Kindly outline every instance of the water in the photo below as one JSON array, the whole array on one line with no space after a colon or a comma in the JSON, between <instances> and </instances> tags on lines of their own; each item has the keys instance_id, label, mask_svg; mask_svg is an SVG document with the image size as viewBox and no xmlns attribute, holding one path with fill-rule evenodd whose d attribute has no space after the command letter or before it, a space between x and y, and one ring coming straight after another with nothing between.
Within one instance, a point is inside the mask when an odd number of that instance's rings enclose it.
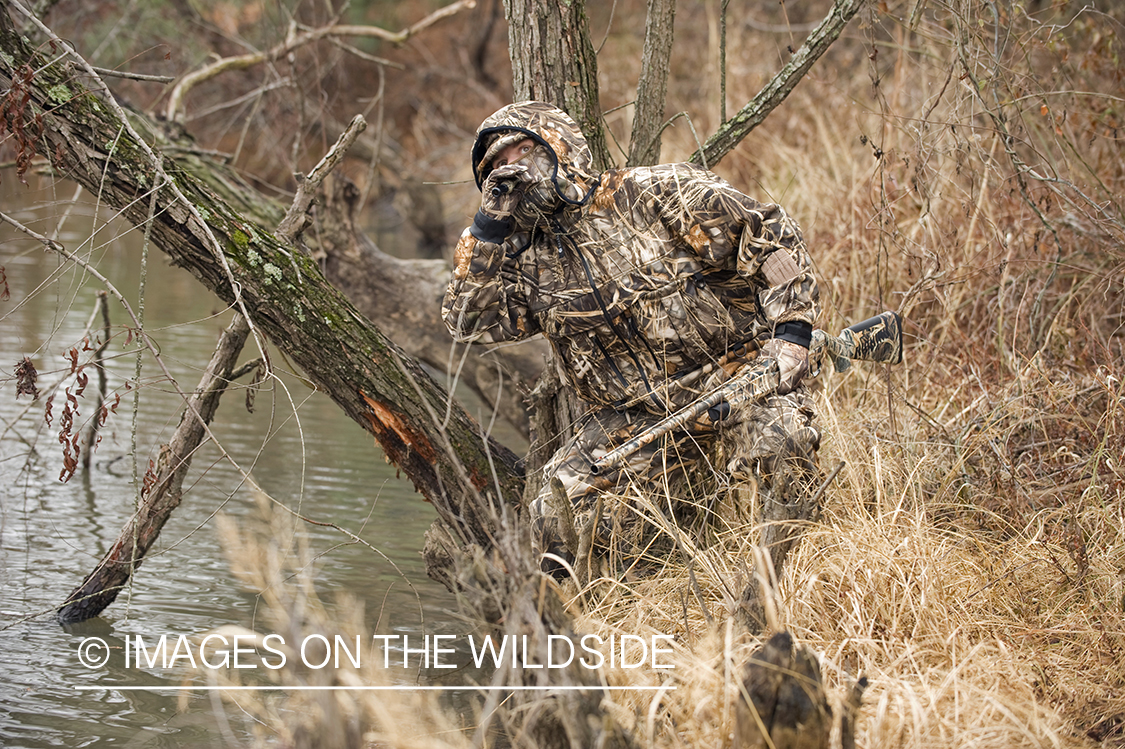
<instances>
[{"instance_id":1,"label":"water","mask_svg":"<svg viewBox=\"0 0 1125 749\"><path fill-rule=\"evenodd\" d=\"M122 393L121 405L106 425L90 471L60 483L61 447L57 438L64 394L54 397L54 426L44 424L44 406L51 383L73 384L64 352L81 342L100 284L0 223L0 264L5 270L11 298L0 303L0 679L0 745L7 747L81 746L178 747L221 745L228 719L238 737L241 723L204 693L194 693L180 713L175 692L126 692L113 686L172 685L182 681L183 669L125 668L117 649L106 666L86 669L78 658L78 646L89 636L120 648L128 637L197 635L225 625L254 626L261 599L234 580L216 531L215 515L221 511L251 525L259 515L253 492L239 486L241 475L210 446L196 457L183 500L134 579L132 589L95 620L63 629L50 616L113 542L135 503L130 441L134 392L123 387L133 375L136 345L125 341L126 312L111 299L115 337L107 353L111 393ZM225 395L214 428L223 446L274 499L314 520L341 525L386 555L387 560L332 528L302 525L316 559L315 586L324 601L345 590L365 604L369 632L421 634L465 632L452 614L453 596L426 577L419 550L435 512L385 460L372 438L294 375L283 375L281 385L258 395L254 414L248 414L240 391ZM180 388L192 390L229 315L209 292L153 249L148 261L145 320ZM95 224L91 198L83 196L84 205L68 218L59 239L88 259L136 306L140 278L141 236L122 224L101 225L109 212L103 207ZM141 381L137 449L141 474L176 427L181 402L150 357L145 358ZM73 187L19 186L8 170L0 184L0 209L44 234L55 228ZM29 355L40 372L40 401L14 397L13 366ZM75 424L87 422L97 381L92 369ZM392 678L406 682L420 676L403 671ZM281 370L287 363L274 351L273 360ZM105 687L77 692L75 686ZM91 243L91 226L101 227ZM250 343L241 360L253 356Z\"/></svg>"}]
</instances>

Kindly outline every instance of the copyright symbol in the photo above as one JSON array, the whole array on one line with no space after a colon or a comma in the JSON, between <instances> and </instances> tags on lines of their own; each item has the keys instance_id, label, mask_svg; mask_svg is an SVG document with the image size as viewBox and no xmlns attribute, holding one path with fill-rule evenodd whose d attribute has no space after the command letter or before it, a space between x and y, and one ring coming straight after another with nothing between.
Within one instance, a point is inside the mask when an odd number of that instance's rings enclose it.
<instances>
[{"instance_id":1,"label":"copyright symbol","mask_svg":"<svg viewBox=\"0 0 1125 749\"><path fill-rule=\"evenodd\" d=\"M108 661L110 656L110 649L106 641L98 637L88 637L83 639L78 648L78 658L82 665L89 669L95 669L105 665Z\"/></svg>"}]
</instances>

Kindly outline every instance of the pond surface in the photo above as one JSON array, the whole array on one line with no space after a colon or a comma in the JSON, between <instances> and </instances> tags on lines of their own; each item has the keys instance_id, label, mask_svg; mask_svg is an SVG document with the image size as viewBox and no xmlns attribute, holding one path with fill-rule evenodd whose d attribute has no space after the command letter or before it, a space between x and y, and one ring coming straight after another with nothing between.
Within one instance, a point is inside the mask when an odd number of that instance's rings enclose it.
<instances>
[{"instance_id":1,"label":"pond surface","mask_svg":"<svg viewBox=\"0 0 1125 749\"><path fill-rule=\"evenodd\" d=\"M120 303L110 300L113 338L107 351L110 398L121 395L120 405L105 425L89 471L60 482L63 459L58 437L66 387L76 388L65 353L77 345L81 363L92 355L81 347L101 283L0 222L0 261L11 297L0 303L0 718L0 745L7 747L71 746L200 747L224 745L227 720L240 738L237 716L224 715L206 692L194 692L181 713L176 691L130 692L112 687L178 685L184 678L183 668L126 668L117 649L106 666L86 668L79 659L79 644L93 636L119 648L128 638L197 636L227 624L254 628L261 598L233 578L214 519L220 511L251 527L260 510L240 474L210 445L195 458L183 500L135 577L130 591L93 621L63 628L51 615L113 543L137 501L131 445L134 399L139 394L136 440L139 476L175 430L182 402L151 356L144 358L139 390L124 387L134 377L137 343L127 341L127 316ZM452 615L454 597L426 576L419 550L435 513L385 459L371 437L297 377L286 373L277 385L257 395L253 414L247 412L242 392L227 393L213 427L223 447L273 499L315 521L338 524L378 550L385 558L333 528L298 523L313 555L317 593L328 603L342 590L365 604L367 634L462 634L467 628ZM193 390L229 315L214 296L153 248L148 255L144 311L146 326L181 389ZM66 247L91 262L137 307L141 274L142 236L120 222L105 224L111 213L84 193L58 235ZM54 232L74 189L66 184L20 186L8 169L0 186L0 209L43 234ZM13 368L26 355L39 371L40 400L16 396ZM88 423L98 379L90 367L90 382L78 403L75 429ZM426 682L427 674L400 672L391 677L401 683ZM52 426L45 424L45 404L54 385ZM272 351L277 370L290 368L282 356ZM249 343L242 361L257 355Z\"/></svg>"}]
</instances>

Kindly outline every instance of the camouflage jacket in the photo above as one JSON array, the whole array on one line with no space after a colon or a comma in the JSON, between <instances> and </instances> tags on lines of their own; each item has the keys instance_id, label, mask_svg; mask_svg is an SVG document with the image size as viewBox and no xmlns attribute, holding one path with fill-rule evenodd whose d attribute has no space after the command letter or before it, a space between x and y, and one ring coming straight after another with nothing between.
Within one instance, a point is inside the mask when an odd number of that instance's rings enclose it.
<instances>
[{"instance_id":1,"label":"camouflage jacket","mask_svg":"<svg viewBox=\"0 0 1125 749\"><path fill-rule=\"evenodd\" d=\"M725 353L740 342L771 337L779 324L794 321L812 324L817 316L818 291L800 229L781 207L749 199L714 174L686 163L592 172L590 152L576 124L562 111L535 101L507 106L483 122L472 155L479 187L491 169L483 157L497 150L489 145L513 130L533 137L555 163L550 187L558 197L556 213L532 226L515 226L515 233L499 242L480 240L474 226L464 231L456 249L456 267L443 302L443 318L457 341L508 341L543 333L553 346L562 379L586 402L618 408L639 406L658 414L683 405L706 386ZM787 252L795 263L796 276L784 284L770 288L761 267L773 252Z\"/></svg>"}]
</instances>

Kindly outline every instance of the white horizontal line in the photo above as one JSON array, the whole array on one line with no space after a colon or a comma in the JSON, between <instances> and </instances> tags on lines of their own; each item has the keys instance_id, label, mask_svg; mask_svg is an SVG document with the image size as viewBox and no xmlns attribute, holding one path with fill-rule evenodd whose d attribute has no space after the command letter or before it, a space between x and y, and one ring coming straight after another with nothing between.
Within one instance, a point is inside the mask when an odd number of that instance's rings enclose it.
<instances>
[{"instance_id":1,"label":"white horizontal line","mask_svg":"<svg viewBox=\"0 0 1125 749\"><path fill-rule=\"evenodd\" d=\"M203 685L152 686L148 687L137 686L96 685L94 686L74 686L75 691L88 691L103 690L141 692L172 691L418 691L589 691L593 690L616 691L652 691L664 689L675 691L676 687L646 686L457 686L257 686L225 686Z\"/></svg>"}]
</instances>

